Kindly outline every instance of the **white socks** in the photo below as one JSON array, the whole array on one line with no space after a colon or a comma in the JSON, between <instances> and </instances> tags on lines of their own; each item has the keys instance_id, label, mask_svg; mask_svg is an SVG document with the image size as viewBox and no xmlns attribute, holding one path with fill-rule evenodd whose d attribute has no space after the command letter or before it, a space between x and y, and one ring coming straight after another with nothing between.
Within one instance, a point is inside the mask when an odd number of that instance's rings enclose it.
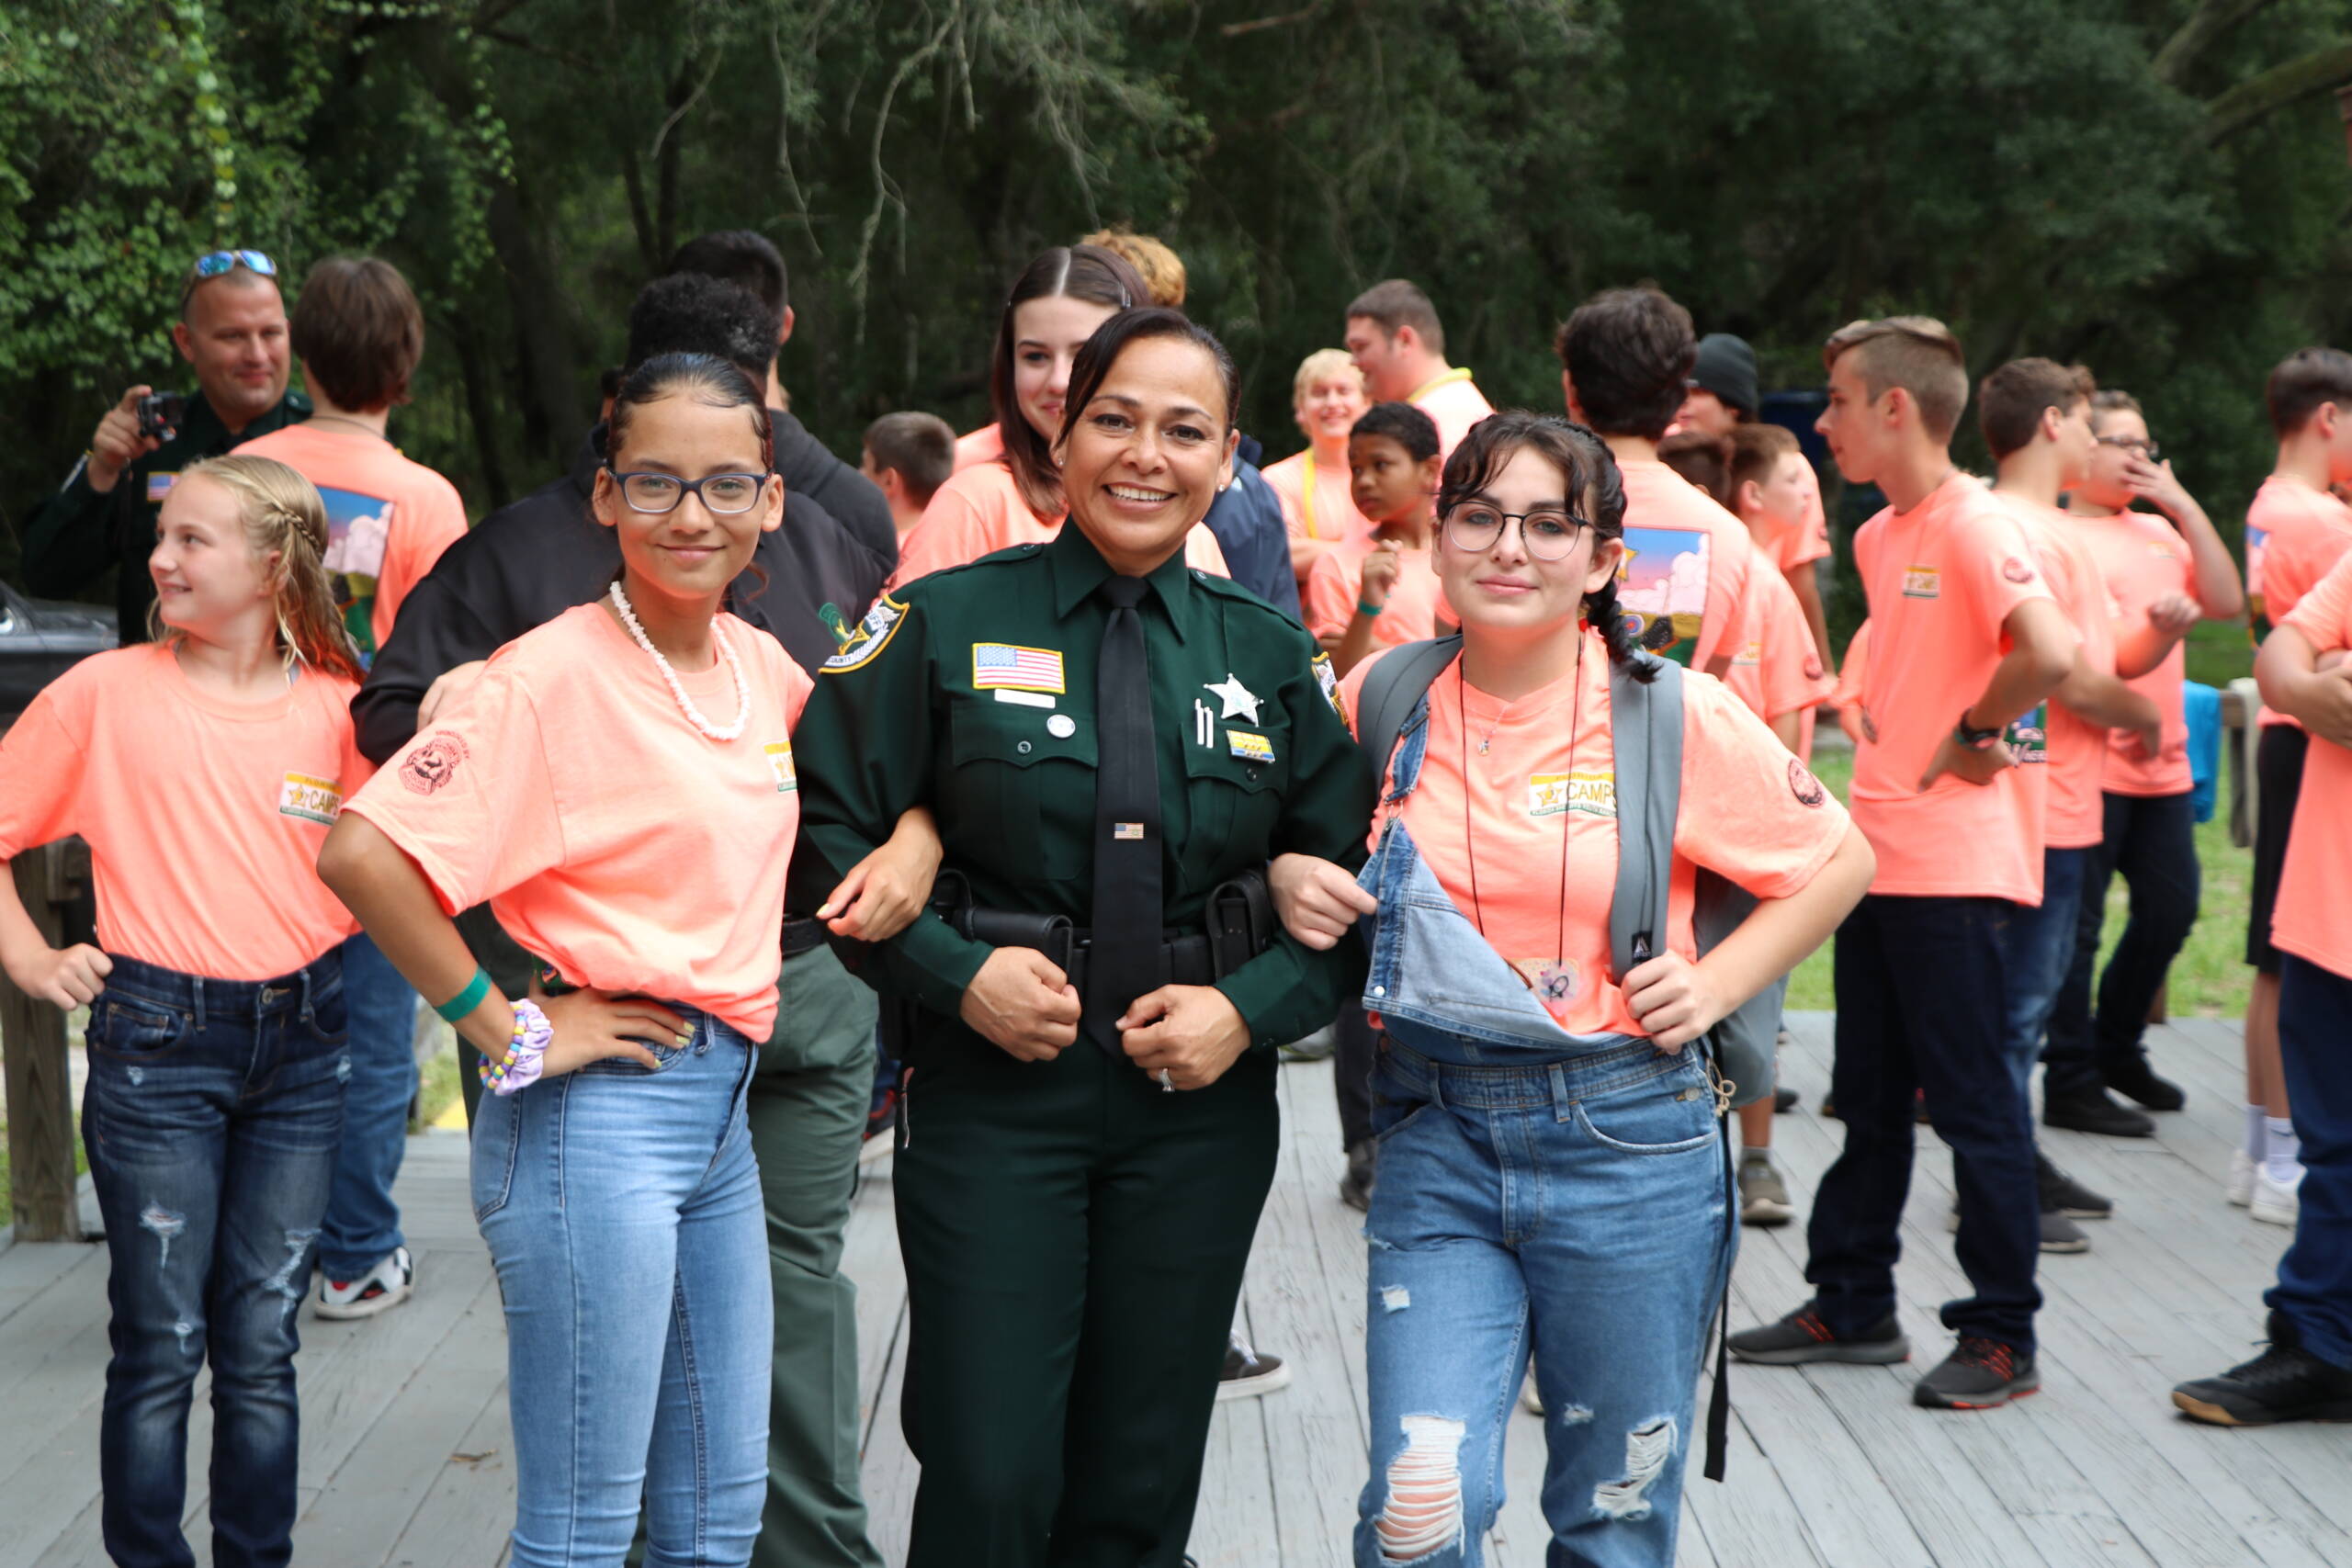
<instances>
[{"instance_id":1,"label":"white socks","mask_svg":"<svg viewBox=\"0 0 2352 1568\"><path fill-rule=\"evenodd\" d=\"M2248 1104L2244 1107L2245 1123L2245 1152L2249 1159L2258 1164L2266 1158L2267 1139L2267 1121L2265 1107L2259 1104Z\"/></svg>"},{"instance_id":2,"label":"white socks","mask_svg":"<svg viewBox=\"0 0 2352 1568\"><path fill-rule=\"evenodd\" d=\"M2290 1119L2265 1117L2266 1150L2263 1157L2267 1176L2275 1184L2292 1186L2298 1182L2301 1174L2299 1141Z\"/></svg>"}]
</instances>

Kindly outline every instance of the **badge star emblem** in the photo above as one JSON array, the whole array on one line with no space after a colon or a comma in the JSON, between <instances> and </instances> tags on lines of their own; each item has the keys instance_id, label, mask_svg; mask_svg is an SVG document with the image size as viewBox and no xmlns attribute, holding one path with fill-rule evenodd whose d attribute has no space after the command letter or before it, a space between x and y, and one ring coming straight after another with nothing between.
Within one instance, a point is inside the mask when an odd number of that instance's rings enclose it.
<instances>
[{"instance_id":1,"label":"badge star emblem","mask_svg":"<svg viewBox=\"0 0 2352 1568\"><path fill-rule=\"evenodd\" d=\"M1252 725L1260 723L1260 698L1249 691L1233 673L1229 672L1223 682L1204 682L1204 689L1220 699L1222 706L1220 719L1244 716Z\"/></svg>"}]
</instances>

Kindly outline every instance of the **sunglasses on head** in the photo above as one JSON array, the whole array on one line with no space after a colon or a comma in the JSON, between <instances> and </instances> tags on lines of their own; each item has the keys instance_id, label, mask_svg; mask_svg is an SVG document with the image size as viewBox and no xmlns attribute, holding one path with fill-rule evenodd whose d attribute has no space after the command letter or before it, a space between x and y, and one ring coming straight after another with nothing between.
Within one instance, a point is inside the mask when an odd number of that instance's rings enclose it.
<instances>
[{"instance_id":1,"label":"sunglasses on head","mask_svg":"<svg viewBox=\"0 0 2352 1568\"><path fill-rule=\"evenodd\" d=\"M269 256L256 250L238 249L216 251L200 255L195 260L183 291L183 302L199 282L225 275L242 266L260 276L276 277L278 268Z\"/></svg>"}]
</instances>

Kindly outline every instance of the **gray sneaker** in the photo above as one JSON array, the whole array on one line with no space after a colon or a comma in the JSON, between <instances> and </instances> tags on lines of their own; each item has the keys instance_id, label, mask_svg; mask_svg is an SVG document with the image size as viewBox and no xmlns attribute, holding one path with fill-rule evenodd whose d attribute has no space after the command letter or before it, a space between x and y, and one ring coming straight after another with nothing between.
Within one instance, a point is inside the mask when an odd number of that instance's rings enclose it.
<instances>
[{"instance_id":1,"label":"gray sneaker","mask_svg":"<svg viewBox=\"0 0 2352 1568\"><path fill-rule=\"evenodd\" d=\"M1793 1218L1794 1212L1784 1179L1766 1150L1745 1151L1737 1169L1737 1183L1742 1224L1766 1227L1785 1224Z\"/></svg>"},{"instance_id":2,"label":"gray sneaker","mask_svg":"<svg viewBox=\"0 0 2352 1568\"><path fill-rule=\"evenodd\" d=\"M2045 1253L2077 1254L2090 1251L2091 1244L2088 1235L2062 1210L2052 1207L2043 1209L2040 1214L2040 1249ZM1962 1222L1956 1202L1947 1214L1947 1230L1955 1233L1959 1231Z\"/></svg>"}]
</instances>

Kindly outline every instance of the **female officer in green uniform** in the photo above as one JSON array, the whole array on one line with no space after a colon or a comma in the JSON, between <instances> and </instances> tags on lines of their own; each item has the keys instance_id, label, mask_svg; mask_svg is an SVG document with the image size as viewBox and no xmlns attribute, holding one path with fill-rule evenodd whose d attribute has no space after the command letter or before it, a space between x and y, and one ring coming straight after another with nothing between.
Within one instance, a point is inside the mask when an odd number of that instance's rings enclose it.
<instances>
[{"instance_id":1,"label":"female officer in green uniform","mask_svg":"<svg viewBox=\"0 0 2352 1568\"><path fill-rule=\"evenodd\" d=\"M1228 1325L1277 1152L1274 1045L1325 1022L1362 970L1351 945L1317 954L1262 919L1254 933L1231 880L1293 849L1361 864L1374 785L1340 714L1330 667L1303 629L1239 588L1186 568L1182 545L1231 472L1235 371L1221 344L1178 311L1148 308L1111 317L1078 355L1056 455L1071 515L1056 537L924 578L880 602L821 675L797 734L806 846L837 866L854 864L917 803L934 809L945 848L943 883L969 890L959 908L927 915L867 957L868 978L926 1010L904 1070L894 1189L912 1322L903 1423L922 1470L909 1568L1174 1568L1182 1560Z\"/></svg>"}]
</instances>

